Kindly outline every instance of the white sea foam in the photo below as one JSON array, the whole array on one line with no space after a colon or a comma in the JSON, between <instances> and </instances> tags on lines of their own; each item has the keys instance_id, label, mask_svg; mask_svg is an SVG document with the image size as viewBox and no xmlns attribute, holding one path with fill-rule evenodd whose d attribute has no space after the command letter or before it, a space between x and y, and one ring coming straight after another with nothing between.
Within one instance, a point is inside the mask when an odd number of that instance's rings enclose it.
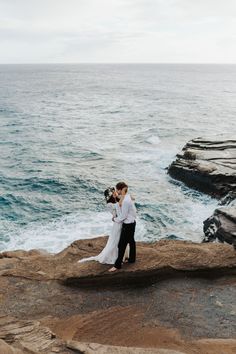
<instances>
[{"instance_id":1,"label":"white sea foam","mask_svg":"<svg viewBox=\"0 0 236 354\"><path fill-rule=\"evenodd\" d=\"M161 141L159 137L154 135L151 136L146 139L146 142L153 145L157 145L160 144Z\"/></svg>"},{"instance_id":2,"label":"white sea foam","mask_svg":"<svg viewBox=\"0 0 236 354\"><path fill-rule=\"evenodd\" d=\"M25 228L19 230L19 228L13 232L9 233L8 236L9 241L4 245L2 246L4 250L13 250L20 249L24 250L37 249L42 249L52 253L59 252L76 240L81 239L91 239L95 237L109 235L112 228L111 216L106 212L96 212L86 211L72 214L48 223L31 223ZM139 219L137 223L136 236L136 240L143 240L145 233L145 223Z\"/></svg>"},{"instance_id":3,"label":"white sea foam","mask_svg":"<svg viewBox=\"0 0 236 354\"><path fill-rule=\"evenodd\" d=\"M223 131L230 134L236 129L235 110L235 66L208 66L188 65L178 66L146 65L132 65L92 66L70 65L37 67L32 65L23 67L14 66L1 68L3 83L0 88L1 124L0 134L1 148L1 186L0 250L43 248L55 253L77 239L109 233L112 226L109 214L84 211L84 201L100 201L104 187L124 179L129 184L131 193L135 195L140 219L137 224L136 238L153 241L166 237L200 241L203 220L211 215L218 203L168 178L166 169L187 141L198 136L218 136ZM72 211L77 211L58 219L54 218L64 210ZM22 90L22 74L29 90Z\"/></svg>"}]
</instances>

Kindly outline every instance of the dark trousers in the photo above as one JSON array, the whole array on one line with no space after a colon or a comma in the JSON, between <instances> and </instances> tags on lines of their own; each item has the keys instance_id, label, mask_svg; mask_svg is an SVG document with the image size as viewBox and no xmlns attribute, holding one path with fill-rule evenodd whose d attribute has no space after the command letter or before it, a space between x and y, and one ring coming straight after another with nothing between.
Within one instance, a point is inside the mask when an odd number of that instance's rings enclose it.
<instances>
[{"instance_id":1,"label":"dark trousers","mask_svg":"<svg viewBox=\"0 0 236 354\"><path fill-rule=\"evenodd\" d=\"M127 245L129 244L130 251L128 260L130 263L134 263L136 259L136 244L134 238L136 222L129 224L127 224L123 223L121 231L120 240L118 246L118 257L114 265L117 269L120 269L122 264L123 259Z\"/></svg>"}]
</instances>

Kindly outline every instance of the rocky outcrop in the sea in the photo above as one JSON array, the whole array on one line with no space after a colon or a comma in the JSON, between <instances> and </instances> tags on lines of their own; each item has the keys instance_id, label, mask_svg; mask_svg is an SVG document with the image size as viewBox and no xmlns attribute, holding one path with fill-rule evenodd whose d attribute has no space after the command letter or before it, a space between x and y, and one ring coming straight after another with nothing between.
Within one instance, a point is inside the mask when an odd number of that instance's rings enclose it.
<instances>
[{"instance_id":1,"label":"rocky outcrop in the sea","mask_svg":"<svg viewBox=\"0 0 236 354\"><path fill-rule=\"evenodd\" d=\"M177 159L169 166L168 171L170 176L185 183L188 186L196 189L217 198L221 199L220 204L229 206L217 209L212 216L205 220L203 229L205 236L203 242L210 242L216 239L222 242L226 242L233 245L236 249L236 207L234 207L236 200L236 140L232 139L218 140L213 140L201 138L197 138L188 142L184 147L181 154L177 154Z\"/></svg>"},{"instance_id":2,"label":"rocky outcrop in the sea","mask_svg":"<svg viewBox=\"0 0 236 354\"><path fill-rule=\"evenodd\" d=\"M185 183L189 187L194 188L218 198L224 197L227 203L236 198L236 139L215 140L203 138L197 138L188 142L184 147L181 153L177 155L177 159L169 166L168 171L170 176Z\"/></svg>"},{"instance_id":3,"label":"rocky outcrop in the sea","mask_svg":"<svg viewBox=\"0 0 236 354\"><path fill-rule=\"evenodd\" d=\"M204 242L210 242L217 239L221 242L226 242L233 245L236 251L236 207L227 207L221 208L216 209L213 215L204 221L204 234L205 232Z\"/></svg>"},{"instance_id":4,"label":"rocky outcrop in the sea","mask_svg":"<svg viewBox=\"0 0 236 354\"><path fill-rule=\"evenodd\" d=\"M28 252L22 251L4 252L0 254L0 353L19 354L50 354L95 353L124 354L128 353L187 354L233 354L236 346L236 309L235 305L236 289L235 279L236 269L235 249L226 244L207 243L199 244L181 241L165 240L151 244L137 243L137 263L124 265L121 271L114 274L108 273L109 265L102 265L96 262L76 263L79 259L100 253L106 241L106 236L94 239L76 241L62 252L53 255L34 250Z\"/></svg>"}]
</instances>

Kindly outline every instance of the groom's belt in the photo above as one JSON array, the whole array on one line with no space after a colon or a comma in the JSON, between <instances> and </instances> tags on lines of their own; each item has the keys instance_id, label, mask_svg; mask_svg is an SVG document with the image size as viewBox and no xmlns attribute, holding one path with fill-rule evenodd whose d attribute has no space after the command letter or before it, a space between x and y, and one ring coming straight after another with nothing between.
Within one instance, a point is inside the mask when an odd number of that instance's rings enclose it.
<instances>
[{"instance_id":1,"label":"groom's belt","mask_svg":"<svg viewBox=\"0 0 236 354\"><path fill-rule=\"evenodd\" d=\"M125 223L124 221L123 226L128 225L126 226L136 224L136 220L134 220L134 221L130 223Z\"/></svg>"}]
</instances>

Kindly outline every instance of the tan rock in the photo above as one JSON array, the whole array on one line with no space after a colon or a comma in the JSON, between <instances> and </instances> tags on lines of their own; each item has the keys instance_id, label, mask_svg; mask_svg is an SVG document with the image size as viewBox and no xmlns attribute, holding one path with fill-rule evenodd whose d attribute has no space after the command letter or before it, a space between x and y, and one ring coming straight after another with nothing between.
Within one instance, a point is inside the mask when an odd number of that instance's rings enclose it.
<instances>
[{"instance_id":1,"label":"tan rock","mask_svg":"<svg viewBox=\"0 0 236 354\"><path fill-rule=\"evenodd\" d=\"M43 351L47 350L49 351L51 347L55 347L58 343L60 348L60 342L55 339L55 334L46 327L40 325L40 322L36 321L24 320L19 320L15 318L8 316L0 316L0 335L2 339L7 340L11 339L11 342L16 344L25 353L33 353L37 354ZM17 352L12 352L18 354ZM19 354L21 353L19 350ZM0 351L1 354L3 353Z\"/></svg>"},{"instance_id":2,"label":"tan rock","mask_svg":"<svg viewBox=\"0 0 236 354\"><path fill-rule=\"evenodd\" d=\"M80 258L98 254L104 246L107 238L99 237L94 239L76 241L60 253L54 255L31 252L14 252L1 255L0 264L1 273L0 280L0 338L8 342L14 348L22 349L23 353L52 354L52 353L67 354L72 353L72 349L66 348L64 341L68 340L80 343L100 343L117 352L139 350L143 347L151 352L161 350L192 354L207 354L206 349L214 344L192 343L195 339L203 336L216 337L223 334L229 339L235 337L233 313L235 309L231 305L235 297L235 276L236 262L235 251L229 245L215 244L197 244L189 242L164 240L153 244L137 243L137 262L131 265L127 264L119 272L112 274L108 273L109 265L102 265L96 262L76 263ZM220 311L224 311L224 328L218 322ZM226 352L231 354L234 343L228 343ZM64 286L68 284L77 286Z\"/></svg>"},{"instance_id":3,"label":"tan rock","mask_svg":"<svg viewBox=\"0 0 236 354\"><path fill-rule=\"evenodd\" d=\"M106 237L100 237L90 240L82 240L76 241L63 251L55 255L32 255L26 252L22 258L5 258L3 253L0 260L0 271L3 276L11 276L39 280L57 280L62 281L67 284L72 283L79 285L85 284L90 285L98 284L102 287L105 283L114 284L118 283L145 282L150 278L161 276L168 276L180 271L195 272L216 272L221 269L229 273L236 269L236 261L235 252L232 248L224 244L200 244L184 241L164 240L151 244L141 242L137 243L137 262L123 267L120 271L112 274L108 272L110 265L103 265L93 261L92 262L78 263L78 259L98 254L102 249L106 242Z\"/></svg>"},{"instance_id":4,"label":"tan rock","mask_svg":"<svg viewBox=\"0 0 236 354\"><path fill-rule=\"evenodd\" d=\"M85 354L139 354L187 354L186 352L167 349L157 348L159 349L153 348L144 348L128 347L116 346L104 345L96 343L82 343L74 341L68 341L67 343L67 347L74 350L78 350Z\"/></svg>"},{"instance_id":5,"label":"tan rock","mask_svg":"<svg viewBox=\"0 0 236 354\"><path fill-rule=\"evenodd\" d=\"M22 350L15 348L9 345L4 341L0 339L0 353L3 354L25 354Z\"/></svg>"}]
</instances>

